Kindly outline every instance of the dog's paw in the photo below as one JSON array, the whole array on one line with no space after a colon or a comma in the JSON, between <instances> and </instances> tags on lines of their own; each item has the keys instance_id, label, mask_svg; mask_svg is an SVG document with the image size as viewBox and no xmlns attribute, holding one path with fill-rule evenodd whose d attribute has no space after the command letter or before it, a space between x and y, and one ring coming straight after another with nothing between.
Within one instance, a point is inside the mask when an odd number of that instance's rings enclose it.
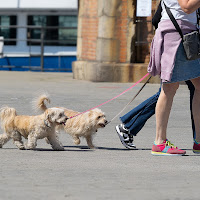
<instances>
[{"instance_id":1,"label":"dog's paw","mask_svg":"<svg viewBox=\"0 0 200 200\"><path fill-rule=\"evenodd\" d=\"M98 149L98 147L92 146L88 146L89 149L94 149L92 150Z\"/></svg>"},{"instance_id":2,"label":"dog's paw","mask_svg":"<svg viewBox=\"0 0 200 200\"><path fill-rule=\"evenodd\" d=\"M62 146L58 147L53 147L52 146L53 150L58 151L64 151L64 147L60 147Z\"/></svg>"},{"instance_id":3,"label":"dog's paw","mask_svg":"<svg viewBox=\"0 0 200 200\"><path fill-rule=\"evenodd\" d=\"M19 150L25 150L27 149L23 146L19 147Z\"/></svg>"},{"instance_id":4,"label":"dog's paw","mask_svg":"<svg viewBox=\"0 0 200 200\"><path fill-rule=\"evenodd\" d=\"M74 144L79 145L80 143L80 139L76 139L75 141L74 139Z\"/></svg>"},{"instance_id":5,"label":"dog's paw","mask_svg":"<svg viewBox=\"0 0 200 200\"><path fill-rule=\"evenodd\" d=\"M36 147L37 146L33 145L25 144L25 149L28 150L34 150Z\"/></svg>"}]
</instances>

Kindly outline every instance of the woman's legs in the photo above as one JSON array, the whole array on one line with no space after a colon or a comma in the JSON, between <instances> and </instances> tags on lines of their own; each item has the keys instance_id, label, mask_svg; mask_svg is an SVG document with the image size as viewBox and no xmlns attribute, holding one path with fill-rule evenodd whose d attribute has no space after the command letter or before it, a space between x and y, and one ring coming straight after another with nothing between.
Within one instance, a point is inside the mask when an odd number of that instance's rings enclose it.
<instances>
[{"instance_id":1,"label":"woman's legs","mask_svg":"<svg viewBox=\"0 0 200 200\"><path fill-rule=\"evenodd\" d=\"M191 81L193 84L195 88L192 104L192 111L194 120L196 136L196 141L200 143L200 123L199 125L200 119L200 76L199 78L193 79Z\"/></svg>"},{"instance_id":2,"label":"woman's legs","mask_svg":"<svg viewBox=\"0 0 200 200\"><path fill-rule=\"evenodd\" d=\"M179 86L179 83L169 83L167 84L163 84L161 92L156 106L156 136L155 143L158 144L162 144L167 138L166 133L167 135L167 126L170 113L173 101L174 96Z\"/></svg>"}]
</instances>

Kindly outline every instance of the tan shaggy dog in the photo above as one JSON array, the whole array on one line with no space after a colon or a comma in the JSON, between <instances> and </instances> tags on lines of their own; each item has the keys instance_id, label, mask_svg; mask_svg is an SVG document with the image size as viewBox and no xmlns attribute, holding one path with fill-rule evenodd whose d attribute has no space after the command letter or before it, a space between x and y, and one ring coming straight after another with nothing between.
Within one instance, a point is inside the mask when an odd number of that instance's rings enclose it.
<instances>
[{"instance_id":1,"label":"tan shaggy dog","mask_svg":"<svg viewBox=\"0 0 200 200\"><path fill-rule=\"evenodd\" d=\"M64 150L64 148L58 140L58 137L56 136L55 129L56 126L61 124L65 124L68 118L64 115L64 110L59 108L50 108L46 110L43 114L37 116L33 116L17 115L16 110L13 108L8 107L4 107L0 109L0 113L1 125L5 132L5 133L1 134L0 137L0 149L7 142L12 138L14 142L14 144L20 149L24 151L25 147L22 141L22 136L28 140L26 149L34 149L37 145L37 139L49 138L48 139L51 145L54 150Z\"/></svg>"},{"instance_id":2,"label":"tan shaggy dog","mask_svg":"<svg viewBox=\"0 0 200 200\"><path fill-rule=\"evenodd\" d=\"M92 141L94 135L98 130L99 128L103 128L106 126L107 122L105 115L101 110L96 108L96 109L91 110L82 114L79 112L67 109L68 108L58 107L64 109L65 113L69 118L67 121L65 125L61 127L62 129L63 127L64 131L72 136L73 140L76 145L80 144L80 137L84 137L86 140L87 144L89 148L95 148ZM37 99L33 102L37 107L37 109L44 111L47 109L45 102L46 101L50 104L50 100L47 94L43 94ZM72 118L69 117L74 117Z\"/></svg>"}]
</instances>

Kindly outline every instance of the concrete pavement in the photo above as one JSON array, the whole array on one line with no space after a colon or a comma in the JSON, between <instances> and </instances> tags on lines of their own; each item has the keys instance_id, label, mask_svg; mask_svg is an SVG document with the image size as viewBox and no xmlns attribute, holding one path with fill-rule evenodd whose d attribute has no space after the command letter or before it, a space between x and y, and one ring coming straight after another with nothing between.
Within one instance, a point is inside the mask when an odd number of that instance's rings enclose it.
<instances>
[{"instance_id":1,"label":"concrete pavement","mask_svg":"<svg viewBox=\"0 0 200 200\"><path fill-rule=\"evenodd\" d=\"M200 157L192 153L192 132L190 119L189 102L189 93L186 85L181 85L174 100L173 109L170 117L168 133L168 138L179 147L187 150L187 156L171 156L160 157L151 155L151 147L155 137L155 115L150 119L134 140L138 150L126 150L122 145L115 131L115 126L120 123L117 118L105 128L99 131L94 139L94 144L100 149L94 150L87 149L84 139L79 146L74 145L70 137L66 133L61 133L60 139L65 147L65 151L61 152L53 151L49 145L43 140L39 140L37 150L33 151L19 151L10 140L0 151L0 200L16 200L20 199L39 200L106 200L183 200L199 200ZM34 115L31 104L32 99L39 95L42 91L46 91L50 94L52 106L61 106L80 111L84 111L100 104L116 96L126 89L130 87L133 83L98 83L74 80L71 73L56 73L12 72L0 71L0 106L7 105L16 108L19 114ZM141 85L140 83L130 91L109 103L102 106L101 109L106 113L108 120L120 111L139 89ZM126 110L124 114L159 90L159 84L148 84L142 92Z\"/></svg>"}]
</instances>

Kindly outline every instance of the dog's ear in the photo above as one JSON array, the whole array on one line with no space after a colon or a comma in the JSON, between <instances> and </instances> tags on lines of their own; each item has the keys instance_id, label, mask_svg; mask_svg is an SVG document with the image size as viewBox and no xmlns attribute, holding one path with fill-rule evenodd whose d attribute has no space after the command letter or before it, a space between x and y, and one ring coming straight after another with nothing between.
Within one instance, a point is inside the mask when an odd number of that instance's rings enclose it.
<instances>
[{"instance_id":1,"label":"dog's ear","mask_svg":"<svg viewBox=\"0 0 200 200\"><path fill-rule=\"evenodd\" d=\"M50 128L51 126L51 124L49 118L49 113L47 112L45 112L45 117L44 122L46 126Z\"/></svg>"}]
</instances>

